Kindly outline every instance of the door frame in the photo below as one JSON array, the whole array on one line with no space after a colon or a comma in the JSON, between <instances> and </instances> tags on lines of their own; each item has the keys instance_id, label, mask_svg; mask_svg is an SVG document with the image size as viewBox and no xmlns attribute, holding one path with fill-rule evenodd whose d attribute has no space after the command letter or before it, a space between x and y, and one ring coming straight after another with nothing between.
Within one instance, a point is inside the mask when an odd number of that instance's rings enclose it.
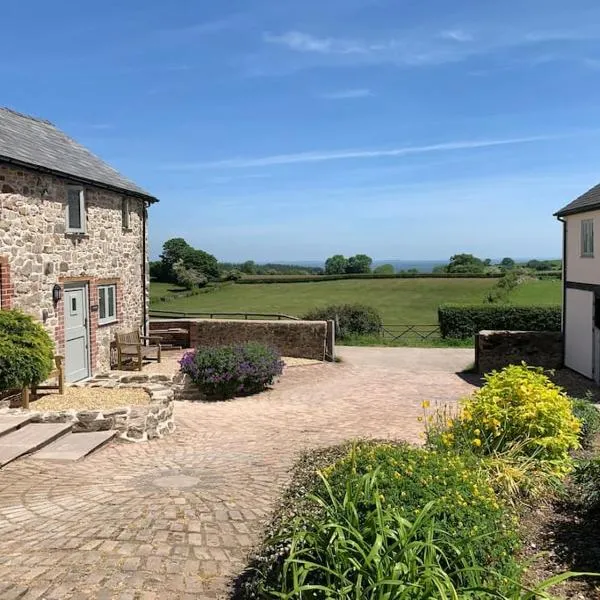
<instances>
[{"instance_id":1,"label":"door frame","mask_svg":"<svg viewBox=\"0 0 600 600\"><path fill-rule=\"evenodd\" d=\"M66 310L68 310L66 299L68 291L81 289L83 292L83 305L85 312L86 348L87 348L85 359L87 375L83 378L76 381L81 381L92 376L91 367L91 339L90 316L89 289L90 285L88 281L64 282L64 314L63 319L64 341L64 353L65 369L67 362L67 352L68 342L66 328Z\"/></svg>"}]
</instances>

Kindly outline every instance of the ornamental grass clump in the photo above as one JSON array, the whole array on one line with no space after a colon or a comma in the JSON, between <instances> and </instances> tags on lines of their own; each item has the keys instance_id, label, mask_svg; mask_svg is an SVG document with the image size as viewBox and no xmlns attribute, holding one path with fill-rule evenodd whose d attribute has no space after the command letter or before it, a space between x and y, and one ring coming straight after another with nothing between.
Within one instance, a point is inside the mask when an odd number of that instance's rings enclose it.
<instances>
[{"instance_id":1,"label":"ornamental grass clump","mask_svg":"<svg viewBox=\"0 0 600 600\"><path fill-rule=\"evenodd\" d=\"M545 375L542 368L535 368L522 364L509 366L499 372L495 371L485 376L485 385L469 398L462 401L458 414L453 417L446 415L441 419L436 415L428 424L427 437L430 446L448 448L464 452L469 451L481 457L509 454L532 460L550 474L561 476L569 472L573 464L569 452L579 447L581 422L573 413L573 401Z\"/></svg>"},{"instance_id":2,"label":"ornamental grass clump","mask_svg":"<svg viewBox=\"0 0 600 600\"><path fill-rule=\"evenodd\" d=\"M192 380L209 399L226 399L241 395L249 395L262 391L274 383L277 376L281 375L284 364L279 353L272 347L257 342L250 342L246 344L196 349L185 354L180 362L180 369L182 373L189 375Z\"/></svg>"}]
</instances>

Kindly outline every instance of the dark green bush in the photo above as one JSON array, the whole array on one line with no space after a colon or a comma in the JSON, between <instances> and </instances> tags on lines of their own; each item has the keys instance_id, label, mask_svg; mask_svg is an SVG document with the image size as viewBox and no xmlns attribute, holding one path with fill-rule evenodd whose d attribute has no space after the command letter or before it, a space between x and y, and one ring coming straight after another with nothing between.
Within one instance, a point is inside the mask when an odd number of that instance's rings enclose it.
<instances>
[{"instance_id":1,"label":"dark green bush","mask_svg":"<svg viewBox=\"0 0 600 600\"><path fill-rule=\"evenodd\" d=\"M581 504L590 510L597 510L600 506L600 458L593 458L595 459L581 461L577 464L573 475L573 479L576 485L576 495Z\"/></svg>"},{"instance_id":2,"label":"dark green bush","mask_svg":"<svg viewBox=\"0 0 600 600\"><path fill-rule=\"evenodd\" d=\"M237 395L247 395L260 392L273 383L276 377L281 374L284 366L279 353L274 348L253 341L240 345L203 348L187 352L180 361L181 371L189 376L210 399L224 399L231 398Z\"/></svg>"},{"instance_id":3,"label":"dark green bush","mask_svg":"<svg viewBox=\"0 0 600 600\"><path fill-rule=\"evenodd\" d=\"M37 322L31 317L16 310L0 310L0 390L7 390L34 385L43 381L47 378L53 367L53 344L48 334L41 324Z\"/></svg>"},{"instance_id":4,"label":"dark green bush","mask_svg":"<svg viewBox=\"0 0 600 600\"><path fill-rule=\"evenodd\" d=\"M473 336L482 330L546 331L560 331L562 314L561 306L520 306L487 304L473 305L444 304L438 308L438 317L442 337L463 339Z\"/></svg>"},{"instance_id":5,"label":"dark green bush","mask_svg":"<svg viewBox=\"0 0 600 600\"><path fill-rule=\"evenodd\" d=\"M380 313L374 308L370 306L359 304L344 304L340 305L330 305L325 307L313 309L302 317L306 320L320 321L323 320L333 320L336 324L336 338L341 340L351 335L368 335L379 334L383 325Z\"/></svg>"},{"instance_id":6,"label":"dark green bush","mask_svg":"<svg viewBox=\"0 0 600 600\"><path fill-rule=\"evenodd\" d=\"M581 427L580 434L582 447L588 448L591 446L594 438L600 431L600 411L587 399L573 399L572 404L572 409L573 413L581 422Z\"/></svg>"}]
</instances>

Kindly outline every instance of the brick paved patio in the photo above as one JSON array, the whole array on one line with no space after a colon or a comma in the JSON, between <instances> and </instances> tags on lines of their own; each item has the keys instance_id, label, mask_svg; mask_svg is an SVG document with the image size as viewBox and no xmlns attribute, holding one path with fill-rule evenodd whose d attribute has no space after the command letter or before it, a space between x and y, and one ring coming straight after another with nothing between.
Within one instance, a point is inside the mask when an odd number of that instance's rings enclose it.
<instances>
[{"instance_id":1,"label":"brick paved patio","mask_svg":"<svg viewBox=\"0 0 600 600\"><path fill-rule=\"evenodd\" d=\"M472 390L470 384L454 373L472 362L472 353L465 350L383 350L367 349L342 349L343 363L291 367L274 390L256 397L211 404L180 403L176 407L177 432L165 439L139 445L112 444L79 463L55 465L24 458L0 470L0 599L149 599L225 598L228 579L242 568L247 551L258 538L261 529L300 449L332 444L358 436L401 438L418 442L420 430L418 421L421 400L452 401Z\"/></svg>"}]
</instances>

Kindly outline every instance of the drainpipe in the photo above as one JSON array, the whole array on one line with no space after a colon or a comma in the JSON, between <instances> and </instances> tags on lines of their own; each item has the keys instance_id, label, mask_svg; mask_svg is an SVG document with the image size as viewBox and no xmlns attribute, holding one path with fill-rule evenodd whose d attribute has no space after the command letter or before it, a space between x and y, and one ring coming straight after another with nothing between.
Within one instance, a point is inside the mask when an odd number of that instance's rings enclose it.
<instances>
[{"instance_id":1,"label":"drainpipe","mask_svg":"<svg viewBox=\"0 0 600 600\"><path fill-rule=\"evenodd\" d=\"M148 321L147 303L148 301L146 284L147 272L147 244L146 240L147 232L147 220L148 214L146 201L142 201L142 278L143 302L143 335L147 337L149 335L148 330L148 326L147 319Z\"/></svg>"},{"instance_id":2,"label":"drainpipe","mask_svg":"<svg viewBox=\"0 0 600 600\"><path fill-rule=\"evenodd\" d=\"M563 289L562 308L562 339L563 365L566 355L566 326L565 328L566 320L567 296L567 286L566 288L567 280L567 219L557 216L558 221L562 223L563 227L563 249L562 256L563 266L562 285Z\"/></svg>"}]
</instances>

